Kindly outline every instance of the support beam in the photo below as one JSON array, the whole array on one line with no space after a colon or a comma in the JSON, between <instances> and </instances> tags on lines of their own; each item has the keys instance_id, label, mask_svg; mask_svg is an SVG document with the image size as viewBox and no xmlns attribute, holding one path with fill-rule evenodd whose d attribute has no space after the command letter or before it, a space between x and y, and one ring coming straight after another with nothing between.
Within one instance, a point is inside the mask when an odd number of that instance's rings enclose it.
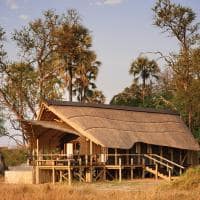
<instances>
[{"instance_id":1,"label":"support beam","mask_svg":"<svg viewBox=\"0 0 200 200\"><path fill-rule=\"evenodd\" d=\"M68 185L71 185L71 168L70 164L71 164L69 159L68 161Z\"/></svg>"},{"instance_id":2,"label":"support beam","mask_svg":"<svg viewBox=\"0 0 200 200\"><path fill-rule=\"evenodd\" d=\"M133 179L133 168L134 170L133 165L133 158L131 158L131 179Z\"/></svg>"},{"instance_id":3,"label":"support beam","mask_svg":"<svg viewBox=\"0 0 200 200\"><path fill-rule=\"evenodd\" d=\"M117 148L113 149L115 150L115 165L117 165Z\"/></svg>"},{"instance_id":4,"label":"support beam","mask_svg":"<svg viewBox=\"0 0 200 200\"><path fill-rule=\"evenodd\" d=\"M52 172L52 183L55 184L55 167L53 165Z\"/></svg>"},{"instance_id":5,"label":"support beam","mask_svg":"<svg viewBox=\"0 0 200 200\"><path fill-rule=\"evenodd\" d=\"M39 165L38 167L39 163L38 161L39 159L39 140L37 137L36 142L36 184L39 184L40 182L40 176Z\"/></svg>"},{"instance_id":6,"label":"support beam","mask_svg":"<svg viewBox=\"0 0 200 200\"><path fill-rule=\"evenodd\" d=\"M92 156L93 152L93 143L90 139L90 164L92 167L92 163L93 157L92 159L93 154Z\"/></svg>"},{"instance_id":7,"label":"support beam","mask_svg":"<svg viewBox=\"0 0 200 200\"><path fill-rule=\"evenodd\" d=\"M122 180L122 173L121 162L121 158L119 158L119 182L123 181Z\"/></svg>"},{"instance_id":8,"label":"support beam","mask_svg":"<svg viewBox=\"0 0 200 200\"><path fill-rule=\"evenodd\" d=\"M155 177L157 181L158 178L158 164L156 164L156 172Z\"/></svg>"}]
</instances>

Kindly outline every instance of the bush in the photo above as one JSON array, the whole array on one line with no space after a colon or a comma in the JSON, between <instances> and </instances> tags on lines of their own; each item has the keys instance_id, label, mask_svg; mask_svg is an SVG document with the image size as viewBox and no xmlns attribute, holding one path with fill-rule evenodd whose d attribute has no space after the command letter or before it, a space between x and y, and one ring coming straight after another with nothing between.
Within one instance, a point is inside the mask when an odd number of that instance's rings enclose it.
<instances>
[{"instance_id":1,"label":"bush","mask_svg":"<svg viewBox=\"0 0 200 200\"><path fill-rule=\"evenodd\" d=\"M3 154L6 166L16 166L26 162L27 158L27 149L23 148L18 148L14 149L1 149L0 152Z\"/></svg>"},{"instance_id":2,"label":"bush","mask_svg":"<svg viewBox=\"0 0 200 200\"><path fill-rule=\"evenodd\" d=\"M189 190L194 189L199 187L200 189L200 166L196 166L198 167L190 168L178 179L172 183L172 187L174 188L181 189Z\"/></svg>"}]
</instances>

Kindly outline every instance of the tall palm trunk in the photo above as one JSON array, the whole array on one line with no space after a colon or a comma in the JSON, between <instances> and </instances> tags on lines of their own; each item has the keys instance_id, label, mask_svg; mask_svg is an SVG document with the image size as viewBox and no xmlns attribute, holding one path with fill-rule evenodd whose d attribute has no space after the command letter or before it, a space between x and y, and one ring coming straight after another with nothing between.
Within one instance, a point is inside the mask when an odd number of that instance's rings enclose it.
<instances>
[{"instance_id":1,"label":"tall palm trunk","mask_svg":"<svg viewBox=\"0 0 200 200\"><path fill-rule=\"evenodd\" d=\"M142 93L142 97L143 105L144 107L145 97L146 83L146 78L144 77L143 76L143 80Z\"/></svg>"},{"instance_id":2,"label":"tall palm trunk","mask_svg":"<svg viewBox=\"0 0 200 200\"><path fill-rule=\"evenodd\" d=\"M73 71L72 66L72 65L70 62L69 67L69 78L70 76L69 83L69 101L72 102L73 100L73 96L72 92L73 86L72 80L73 78L73 74L72 69Z\"/></svg>"}]
</instances>

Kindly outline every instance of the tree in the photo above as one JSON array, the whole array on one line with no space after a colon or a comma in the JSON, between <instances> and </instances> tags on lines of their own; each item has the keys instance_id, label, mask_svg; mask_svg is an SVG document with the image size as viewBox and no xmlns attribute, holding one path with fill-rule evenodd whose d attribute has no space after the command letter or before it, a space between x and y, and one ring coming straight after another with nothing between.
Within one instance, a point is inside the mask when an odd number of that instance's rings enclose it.
<instances>
[{"instance_id":1,"label":"tree","mask_svg":"<svg viewBox=\"0 0 200 200\"><path fill-rule=\"evenodd\" d=\"M57 99L61 98L61 88L62 83L60 80L58 70L59 65L56 61L57 57L56 52L57 46L55 38L56 30L59 24L59 17L51 9L43 13L43 18L39 18L31 22L20 30L15 30L13 35L13 39L16 43L20 50L21 55L23 55L23 59L28 63L34 65L37 72L37 86L39 93L38 99L37 100L40 104L42 100L49 98L50 99Z\"/></svg>"},{"instance_id":2,"label":"tree","mask_svg":"<svg viewBox=\"0 0 200 200\"><path fill-rule=\"evenodd\" d=\"M80 76L80 72L83 73L85 72L80 70L82 69L83 63L86 63L90 53L89 48L90 48L92 44L91 45L92 40L90 35L89 34L89 30L82 25L80 17L77 11L72 9L68 11L66 16L63 19L57 33L58 53L61 60L63 64L63 68L62 72L64 77L65 83L66 86L69 92L69 101L73 101L73 96L73 91L75 91L74 85L75 83L73 82L77 82L76 78L77 74L75 73L79 72L78 77ZM85 86L83 85L79 85L81 88ZM79 90L80 92L84 90L85 89L81 89L81 91ZM74 92L75 93L74 94L78 92ZM76 69L79 68L78 70ZM80 79L79 82L80 84Z\"/></svg>"},{"instance_id":3,"label":"tree","mask_svg":"<svg viewBox=\"0 0 200 200\"><path fill-rule=\"evenodd\" d=\"M21 123L24 120L29 118L30 120L31 116L37 115L36 114L35 107L37 103L37 89L36 85L37 75L32 66L28 64L24 63L12 63L14 64L7 65L2 73L2 83L0 87L1 100L3 104L7 109L9 114L8 113L8 117L12 126L12 128L18 131L22 131L22 134L24 145L27 140L26 136Z\"/></svg>"},{"instance_id":4,"label":"tree","mask_svg":"<svg viewBox=\"0 0 200 200\"><path fill-rule=\"evenodd\" d=\"M172 81L173 89L173 97L171 101L180 113L185 120L189 127L193 130L200 126L200 124L196 125L196 117L198 112L198 103L194 104L193 102L200 102L199 96L197 91L199 91L198 85L199 83L199 68L196 66L199 66L197 57L196 57L194 52L198 53L197 52L198 41L200 37L198 32L199 28L199 23L195 23L196 15L191 8L185 7L178 4L173 3L169 0L158 0L155 5L153 9L154 13L154 24L165 32L169 33L170 36L175 37L178 41L180 45L180 50L178 54L174 54L170 56L170 60L164 57L172 71L173 75Z\"/></svg>"},{"instance_id":5,"label":"tree","mask_svg":"<svg viewBox=\"0 0 200 200\"><path fill-rule=\"evenodd\" d=\"M129 87L126 87L122 92L116 95L111 99L110 104L117 105L124 105L138 107L142 105L143 105L143 103L141 93L141 89L138 85L137 83L131 83L133 84Z\"/></svg>"},{"instance_id":6,"label":"tree","mask_svg":"<svg viewBox=\"0 0 200 200\"><path fill-rule=\"evenodd\" d=\"M104 95L100 91L96 90L97 86L96 87L95 81L97 77L101 63L100 62L96 60L96 53L95 55L94 51L86 50L84 53L83 51L81 56L80 54L78 65L76 71L76 79L74 82L74 93L76 94L77 98L78 101L85 102L98 102L103 103L105 99ZM95 101L95 96L98 99L96 100ZM100 96L100 100L99 98Z\"/></svg>"},{"instance_id":7,"label":"tree","mask_svg":"<svg viewBox=\"0 0 200 200\"><path fill-rule=\"evenodd\" d=\"M159 68L157 64L154 60L148 60L148 58L144 57L139 57L134 61L132 62L131 67L129 71L130 74L133 75L135 80L138 81L138 79L142 79L142 95L143 103L144 105L144 101L146 89L146 84L147 80L152 80L152 78L158 79L158 73L160 72Z\"/></svg>"},{"instance_id":8,"label":"tree","mask_svg":"<svg viewBox=\"0 0 200 200\"><path fill-rule=\"evenodd\" d=\"M196 17L196 15L191 8L186 7L182 6L179 4L172 3L171 0L157 0L157 1L153 9L154 13L154 25L158 26L160 28L165 32L167 32L172 36L177 38L177 39L180 43L183 50L186 51L192 46L190 45L194 45L199 38L198 30L200 24L198 23L194 24L194 21Z\"/></svg>"}]
</instances>

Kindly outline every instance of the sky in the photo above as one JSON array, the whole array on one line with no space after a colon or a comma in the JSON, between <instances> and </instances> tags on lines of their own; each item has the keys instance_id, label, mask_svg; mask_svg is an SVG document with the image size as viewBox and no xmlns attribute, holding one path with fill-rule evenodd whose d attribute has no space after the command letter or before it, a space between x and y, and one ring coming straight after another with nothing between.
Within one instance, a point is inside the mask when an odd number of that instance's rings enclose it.
<instances>
[{"instance_id":1,"label":"sky","mask_svg":"<svg viewBox=\"0 0 200 200\"><path fill-rule=\"evenodd\" d=\"M6 32L7 37L6 48L8 53L9 59L13 61L18 59L18 51L14 43L9 39L14 29L18 30L23 26L27 25L28 22L42 16L42 12L49 9L53 9L59 14L64 13L68 9L74 8L77 9L81 16L84 24L91 32L93 39L93 48L102 64L97 81L98 89L102 90L107 99L106 103L109 103L110 99L116 94L120 92L126 87L130 85L133 78L128 74L131 62L135 59L142 53L160 51L166 54L172 51L178 51L178 45L177 41L161 31L161 30L153 25L153 12L151 9L155 3L155 0L0 0L0 24ZM197 20L200 21L200 4L199 0L174 0L173 2L179 3L183 5L191 7L197 14ZM0 139L0 144L1 146L2 139Z\"/></svg>"}]
</instances>

